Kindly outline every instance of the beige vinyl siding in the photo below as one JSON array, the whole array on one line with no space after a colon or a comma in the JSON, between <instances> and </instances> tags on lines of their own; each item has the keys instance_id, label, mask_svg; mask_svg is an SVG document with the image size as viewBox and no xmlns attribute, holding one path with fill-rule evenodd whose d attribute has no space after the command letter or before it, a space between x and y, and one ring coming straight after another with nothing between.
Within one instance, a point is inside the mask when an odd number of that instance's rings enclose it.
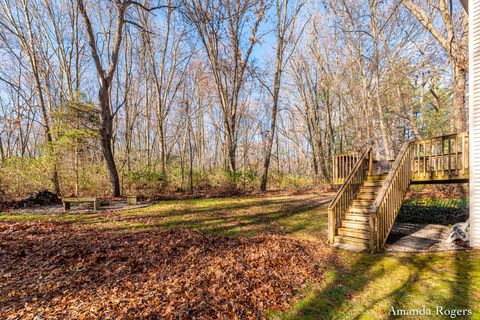
<instances>
[{"instance_id":1,"label":"beige vinyl siding","mask_svg":"<svg viewBox=\"0 0 480 320\"><path fill-rule=\"evenodd\" d=\"M472 247L480 247L480 0L470 0L468 7L469 9L469 106L469 122L470 144L470 226L470 242Z\"/></svg>"}]
</instances>

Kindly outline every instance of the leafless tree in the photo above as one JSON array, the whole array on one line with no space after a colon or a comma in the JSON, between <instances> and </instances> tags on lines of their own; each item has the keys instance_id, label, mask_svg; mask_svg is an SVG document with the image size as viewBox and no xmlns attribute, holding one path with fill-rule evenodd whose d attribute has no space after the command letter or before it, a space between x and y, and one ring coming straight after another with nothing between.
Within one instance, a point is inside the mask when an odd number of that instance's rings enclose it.
<instances>
[{"instance_id":1,"label":"leafless tree","mask_svg":"<svg viewBox=\"0 0 480 320\"><path fill-rule=\"evenodd\" d=\"M183 0L183 9L185 14L195 27L205 50L215 82L219 101L222 109L226 148L228 156L228 168L230 172L235 173L237 169L236 154L238 139L238 127L242 117L241 110L241 93L246 80L247 70L254 46L259 42L258 34L260 25L265 16L267 5L263 0L232 1L226 0Z\"/></svg>"},{"instance_id":2,"label":"leafless tree","mask_svg":"<svg viewBox=\"0 0 480 320\"><path fill-rule=\"evenodd\" d=\"M275 28L276 48L274 73L271 86L260 80L271 97L272 105L270 120L270 129L268 133L264 158L263 163L263 167L260 186L261 191L266 191L267 187L268 175L273 145L275 136L280 98L280 93L282 81L282 77L285 67L293 53L298 37L295 33L295 27L299 12L303 4L297 1L293 4L288 0L275 0L276 23ZM290 51L287 50L290 45Z\"/></svg>"},{"instance_id":3,"label":"leafless tree","mask_svg":"<svg viewBox=\"0 0 480 320\"><path fill-rule=\"evenodd\" d=\"M434 1L422 1L423 7L421 5L409 0L401 0L405 6L432 35L438 42L445 51L448 56L453 80L453 105L456 128L460 133L466 130L466 100L465 96L467 79L468 65L468 17L462 6L458 3L459 14L459 18L455 19L451 1L444 0ZM437 13L441 16L441 25L437 23L439 19L435 18Z\"/></svg>"}]
</instances>

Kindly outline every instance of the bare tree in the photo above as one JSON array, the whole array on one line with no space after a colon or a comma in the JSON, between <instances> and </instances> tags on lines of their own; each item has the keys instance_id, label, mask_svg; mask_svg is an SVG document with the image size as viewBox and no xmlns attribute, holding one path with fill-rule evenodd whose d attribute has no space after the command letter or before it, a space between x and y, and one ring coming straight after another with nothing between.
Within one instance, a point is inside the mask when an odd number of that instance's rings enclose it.
<instances>
[{"instance_id":1,"label":"bare tree","mask_svg":"<svg viewBox=\"0 0 480 320\"><path fill-rule=\"evenodd\" d=\"M223 117L223 122L228 163L228 168L231 173L235 173L237 169L236 158L238 127L242 116L241 111L241 92L244 87L247 68L250 61L253 49L258 42L258 33L261 22L264 18L267 6L264 0L231 1L227 0L183 0L183 10L188 18L194 25L205 50L215 82Z\"/></svg>"},{"instance_id":2,"label":"bare tree","mask_svg":"<svg viewBox=\"0 0 480 320\"><path fill-rule=\"evenodd\" d=\"M438 42L445 51L449 59L453 82L453 104L455 123L456 129L461 132L466 130L466 110L465 101L466 80L468 69L468 18L466 13L460 3L459 6L461 11L459 19L454 18L453 11L451 7L452 3L446 0L440 0L433 2L429 1L425 1L425 6L428 11L424 9L419 5L409 0L401 0L405 6L431 34ZM435 15L436 12L440 13L443 30L438 25Z\"/></svg>"},{"instance_id":3,"label":"bare tree","mask_svg":"<svg viewBox=\"0 0 480 320\"><path fill-rule=\"evenodd\" d=\"M98 99L100 111L100 125L99 129L101 141L102 150L107 166L112 186L112 192L113 196L119 196L121 192L120 189L120 182L114 156L112 147L113 121L116 113L112 108L110 93L113 78L119 62L119 54L121 47L126 19L126 12L129 6L134 4L141 5L135 1L127 0L116 0L112 3L117 15L116 17L115 28L113 32L113 43L112 47L108 53L108 67L104 68L104 63L102 57L102 50L98 47L96 34L88 12L86 11L84 0L77 0L78 7L84 21L89 41L90 48L99 80ZM144 9L150 11L153 9L140 5Z\"/></svg>"},{"instance_id":4,"label":"bare tree","mask_svg":"<svg viewBox=\"0 0 480 320\"><path fill-rule=\"evenodd\" d=\"M26 53L33 76L38 104L42 115L44 132L46 140L49 146L50 153L53 154L52 145L53 141L51 121L50 117L49 110L45 96L45 89L41 80L41 74L37 39L32 22L32 17L30 11L30 5L28 0L23 0L19 3L13 9L16 13L12 11L12 4L7 1L3 1L1 10L4 14L4 21L1 21L2 26L8 30L13 35L17 38L23 51ZM54 158L54 166L52 174L52 180L54 187L54 191L60 195L60 188L57 168Z\"/></svg>"},{"instance_id":5,"label":"bare tree","mask_svg":"<svg viewBox=\"0 0 480 320\"><path fill-rule=\"evenodd\" d=\"M276 45L275 64L272 88L260 80L267 90L271 97L272 101L272 107L270 119L270 129L268 133L265 153L263 163L263 167L260 186L261 191L266 191L267 187L268 175L272 151L276 130L281 87L282 81L282 76L286 65L293 52L287 52L287 46L293 46L293 50L295 46L295 25L299 11L303 5L297 1L293 6L290 0L276 0L275 4L276 22L275 31Z\"/></svg>"},{"instance_id":6,"label":"bare tree","mask_svg":"<svg viewBox=\"0 0 480 320\"><path fill-rule=\"evenodd\" d=\"M182 44L186 35L186 31L184 27L177 25L174 13L175 9L172 4L172 0L168 0L165 27L165 32L158 46L155 46L153 33L148 30L153 29L150 24L148 12L143 12L142 17L142 24L149 29L144 30L142 34L147 56L145 62L151 66L153 73L153 81L156 99L156 115L157 133L159 142L160 156L160 171L162 178L162 187L166 187L167 177L167 158L168 154L166 136L166 129L167 119L173 106L178 90L184 79L189 62L193 52L184 52Z\"/></svg>"}]
</instances>

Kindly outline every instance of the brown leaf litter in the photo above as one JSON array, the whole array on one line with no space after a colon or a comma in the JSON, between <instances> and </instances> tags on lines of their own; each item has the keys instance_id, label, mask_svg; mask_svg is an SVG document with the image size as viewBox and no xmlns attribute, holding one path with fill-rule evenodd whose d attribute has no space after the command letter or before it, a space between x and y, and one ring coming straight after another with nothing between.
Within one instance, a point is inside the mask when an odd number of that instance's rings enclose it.
<instances>
[{"instance_id":1,"label":"brown leaf litter","mask_svg":"<svg viewBox=\"0 0 480 320\"><path fill-rule=\"evenodd\" d=\"M198 231L178 230L122 233L116 233L80 228L65 224L43 223L18 223L0 222L0 313L8 319L120 319L262 319L269 310L284 310L290 305L308 281L320 281L323 277L324 271L319 267L331 258L331 251L325 247L320 248L317 243L277 236L240 237L208 235Z\"/></svg>"}]
</instances>

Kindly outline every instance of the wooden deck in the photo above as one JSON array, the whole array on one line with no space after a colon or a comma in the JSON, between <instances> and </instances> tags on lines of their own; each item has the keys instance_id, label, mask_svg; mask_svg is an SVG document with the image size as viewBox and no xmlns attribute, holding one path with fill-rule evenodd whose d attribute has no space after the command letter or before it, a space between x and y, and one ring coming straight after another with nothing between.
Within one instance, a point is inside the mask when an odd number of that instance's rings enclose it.
<instances>
[{"instance_id":1,"label":"wooden deck","mask_svg":"<svg viewBox=\"0 0 480 320\"><path fill-rule=\"evenodd\" d=\"M468 133L446 135L418 141L413 141L409 143L410 152L411 184L457 183L466 183L469 179L469 152ZM362 152L356 151L333 155L333 183L339 185L343 184L358 160ZM376 164L387 163L388 161L373 160L373 173L377 171Z\"/></svg>"},{"instance_id":2,"label":"wooden deck","mask_svg":"<svg viewBox=\"0 0 480 320\"><path fill-rule=\"evenodd\" d=\"M333 176L336 183L343 183L336 196L329 206L329 242L338 247L355 251L363 250L378 251L382 250L400 209L410 184L451 183L469 182L469 154L468 133L461 133L436 137L418 141L405 142L394 161L374 161L370 147L361 153L357 152L333 156L334 168ZM353 167L350 162L356 159Z\"/></svg>"}]
</instances>

